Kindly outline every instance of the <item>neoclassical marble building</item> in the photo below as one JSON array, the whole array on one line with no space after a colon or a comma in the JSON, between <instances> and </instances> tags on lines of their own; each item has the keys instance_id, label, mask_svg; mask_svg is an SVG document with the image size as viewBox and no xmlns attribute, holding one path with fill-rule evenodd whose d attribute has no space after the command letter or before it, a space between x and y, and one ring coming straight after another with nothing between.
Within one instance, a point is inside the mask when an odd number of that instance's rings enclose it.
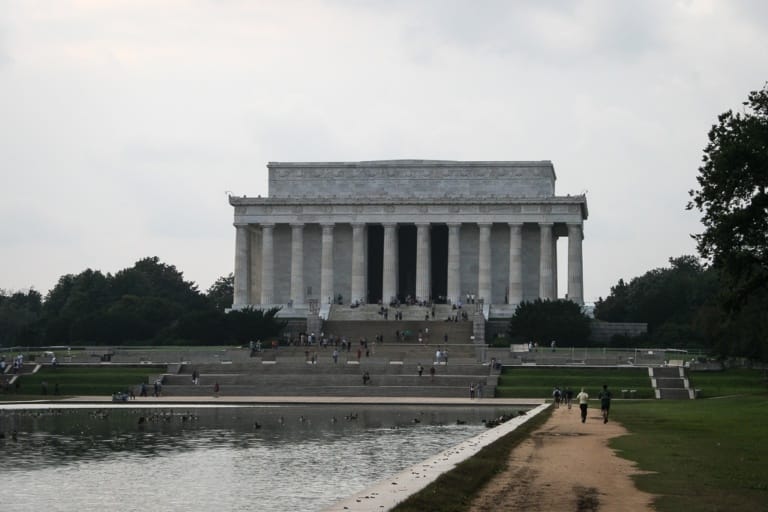
<instances>
[{"instance_id":1,"label":"neoclassical marble building","mask_svg":"<svg viewBox=\"0 0 768 512\"><path fill-rule=\"evenodd\" d=\"M555 196L555 171L550 161L470 161L388 160L355 162L269 162L269 197L230 197L236 231L234 308L290 305L292 310L303 311L310 302L322 305L340 298L345 304L356 301L372 303L410 296L420 300L464 302L468 296L507 311L522 300L558 297L556 238L568 237L567 298L583 304L582 252L583 224L589 214L585 195Z\"/></svg>"}]
</instances>

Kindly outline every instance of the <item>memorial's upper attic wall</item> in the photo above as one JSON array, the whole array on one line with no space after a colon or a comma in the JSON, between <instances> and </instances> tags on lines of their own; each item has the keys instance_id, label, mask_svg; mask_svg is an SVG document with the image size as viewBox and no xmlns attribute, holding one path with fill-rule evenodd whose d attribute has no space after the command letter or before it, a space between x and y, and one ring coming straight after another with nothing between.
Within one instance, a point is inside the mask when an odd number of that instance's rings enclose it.
<instances>
[{"instance_id":1,"label":"memorial's upper attic wall","mask_svg":"<svg viewBox=\"0 0 768 512\"><path fill-rule=\"evenodd\" d=\"M556 175L551 161L443 161L421 160L386 160L380 161L346 162L269 162L269 196L273 198L388 198L512 197L521 198L541 198L554 196Z\"/></svg>"}]
</instances>

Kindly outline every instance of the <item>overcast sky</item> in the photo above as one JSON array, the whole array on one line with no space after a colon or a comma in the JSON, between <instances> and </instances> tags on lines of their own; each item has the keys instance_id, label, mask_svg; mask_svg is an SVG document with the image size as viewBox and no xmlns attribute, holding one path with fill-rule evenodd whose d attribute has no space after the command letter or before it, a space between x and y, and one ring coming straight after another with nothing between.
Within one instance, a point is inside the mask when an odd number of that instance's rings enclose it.
<instances>
[{"instance_id":1,"label":"overcast sky","mask_svg":"<svg viewBox=\"0 0 768 512\"><path fill-rule=\"evenodd\" d=\"M690 234L701 230L698 213L685 210L711 126L725 109L740 109L749 91L761 88L768 77L768 1L416 1L214 1L0 0L0 289L48 291L61 275L91 268L113 273L146 256L159 256L205 290L216 278L233 270L235 229L226 194L267 195L267 161L338 161L412 158L458 160L551 160L555 166L557 195L587 193L589 208L584 244L584 291L587 301L606 295L619 278L629 279L666 264L669 257L696 253Z\"/></svg>"}]
</instances>

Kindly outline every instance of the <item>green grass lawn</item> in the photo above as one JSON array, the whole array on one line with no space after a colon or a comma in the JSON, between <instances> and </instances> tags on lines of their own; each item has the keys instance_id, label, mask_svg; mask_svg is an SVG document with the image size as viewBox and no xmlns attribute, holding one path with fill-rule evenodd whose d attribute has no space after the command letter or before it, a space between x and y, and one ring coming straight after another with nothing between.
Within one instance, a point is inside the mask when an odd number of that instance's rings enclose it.
<instances>
[{"instance_id":1,"label":"green grass lawn","mask_svg":"<svg viewBox=\"0 0 768 512\"><path fill-rule=\"evenodd\" d=\"M636 390L635 398L652 398L654 394L646 368L601 368L597 369L589 368L562 368L506 367L500 377L499 384L496 390L496 397L511 398L551 398L554 387L558 385L562 389L569 386L574 392L574 396L583 386L591 397L596 397L604 383L612 390L615 397L621 397L621 390Z\"/></svg>"},{"instance_id":2,"label":"green grass lawn","mask_svg":"<svg viewBox=\"0 0 768 512\"><path fill-rule=\"evenodd\" d=\"M0 400L17 400L23 398L42 398L42 381L48 382L48 393L47 398L55 398L54 391L57 383L59 387L59 395L102 395L109 396L115 392L137 386L142 382L148 383L150 377L160 374L164 369L149 367L122 367L118 366L100 367L72 367L62 366L55 368L45 365L41 370L34 374L23 375L18 393L12 393L0 394Z\"/></svg>"},{"instance_id":3,"label":"green grass lawn","mask_svg":"<svg viewBox=\"0 0 768 512\"><path fill-rule=\"evenodd\" d=\"M640 489L660 496L655 504L658 511L712 512L739 511L768 511L768 395L764 392L755 395L688 401L632 401L616 403L611 411L613 418L626 426L632 434L614 440L612 445L623 457L637 462L639 468L651 472L634 478ZM735 386L739 379L721 387ZM726 375L722 379L727 382L732 378ZM712 374L710 382L715 383L716 377Z\"/></svg>"},{"instance_id":4,"label":"green grass lawn","mask_svg":"<svg viewBox=\"0 0 768 512\"><path fill-rule=\"evenodd\" d=\"M700 398L704 398L742 394L752 394L764 392L768 389L768 381L766 378L766 374L757 370L739 369L728 369L730 370L719 372L691 372L689 375L691 387L701 390Z\"/></svg>"}]
</instances>

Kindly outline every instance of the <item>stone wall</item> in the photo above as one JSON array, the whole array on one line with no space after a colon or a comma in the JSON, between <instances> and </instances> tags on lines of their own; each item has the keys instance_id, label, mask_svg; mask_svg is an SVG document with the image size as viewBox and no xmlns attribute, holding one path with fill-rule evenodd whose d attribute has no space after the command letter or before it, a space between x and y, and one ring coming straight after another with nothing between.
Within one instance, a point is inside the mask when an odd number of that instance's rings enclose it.
<instances>
[{"instance_id":1,"label":"stone wall","mask_svg":"<svg viewBox=\"0 0 768 512\"><path fill-rule=\"evenodd\" d=\"M633 337L647 333L647 323L630 323L608 322L597 320L592 320L590 325L591 329L590 341L600 343L605 343L610 342L611 338L616 335L620 335Z\"/></svg>"},{"instance_id":2,"label":"stone wall","mask_svg":"<svg viewBox=\"0 0 768 512\"><path fill-rule=\"evenodd\" d=\"M519 162L469 162L422 160L390 160L363 162L269 162L269 196L273 198L321 197L334 198L352 197L357 198L416 197L427 198L488 196L527 197L547 197L555 195L555 174L551 161Z\"/></svg>"}]
</instances>

